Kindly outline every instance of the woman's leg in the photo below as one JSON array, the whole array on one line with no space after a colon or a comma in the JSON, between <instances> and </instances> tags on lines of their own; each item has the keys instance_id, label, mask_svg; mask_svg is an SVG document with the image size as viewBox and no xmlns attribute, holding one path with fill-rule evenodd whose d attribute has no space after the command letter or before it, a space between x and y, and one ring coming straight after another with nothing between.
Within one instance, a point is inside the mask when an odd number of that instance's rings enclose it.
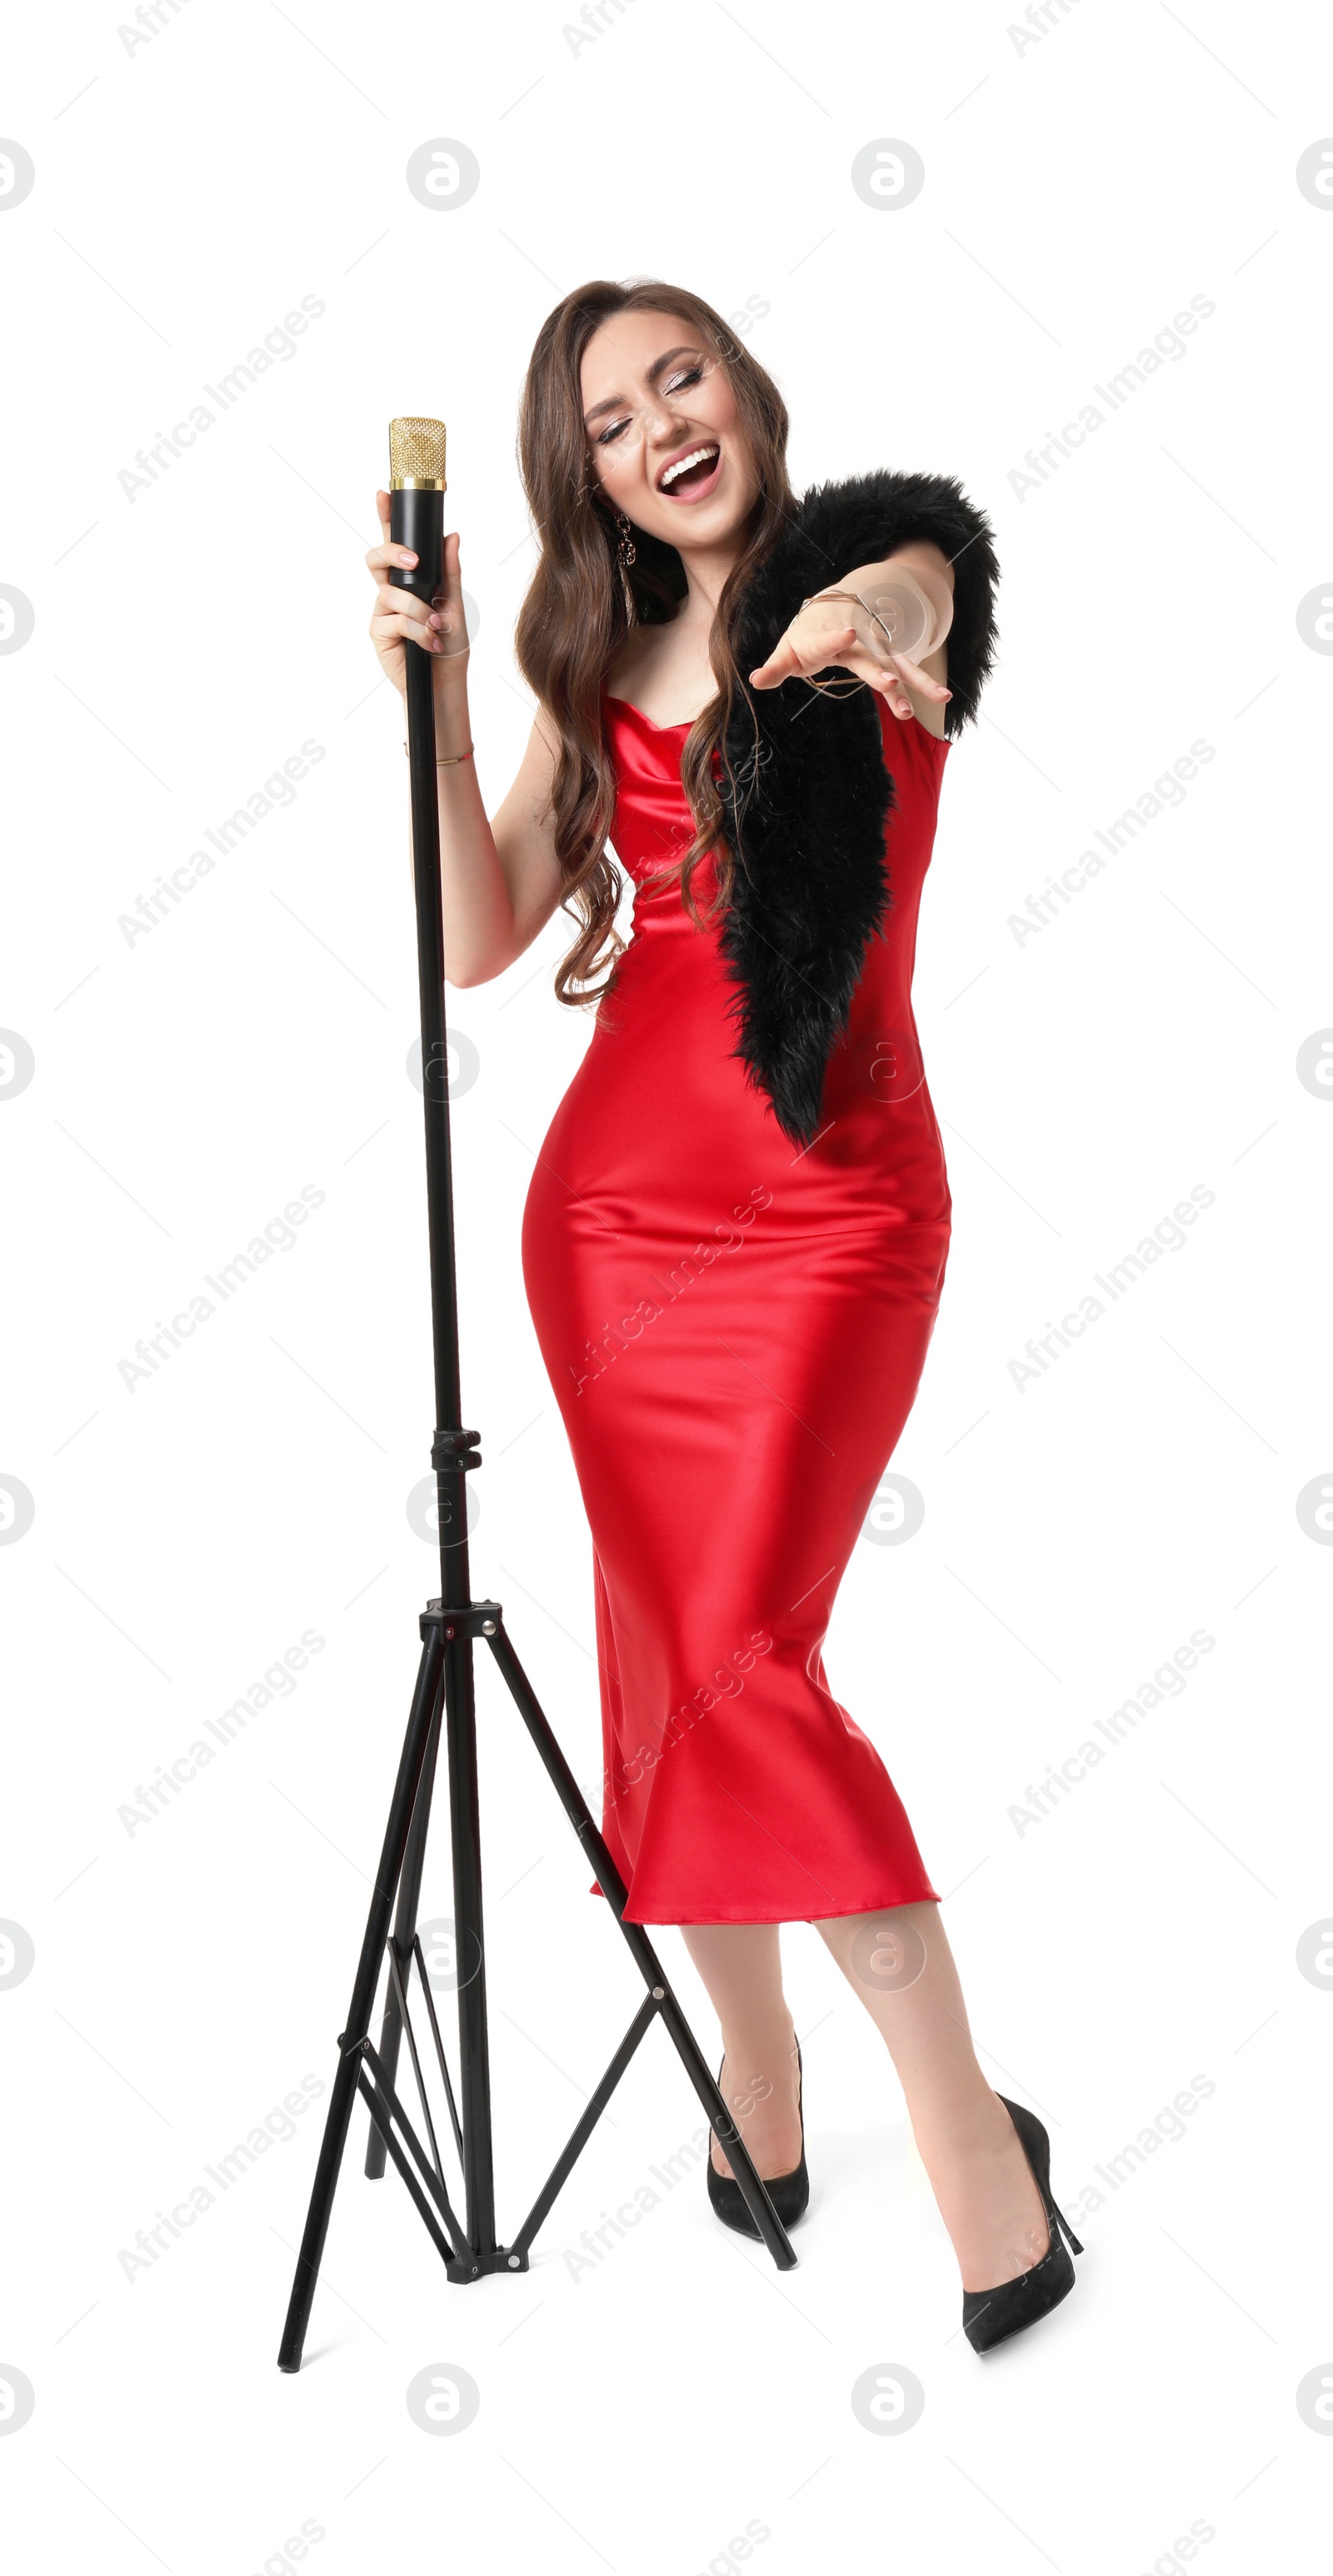
<instances>
[{"instance_id":1,"label":"woman's leg","mask_svg":"<svg viewBox=\"0 0 1333 2576\"><path fill-rule=\"evenodd\" d=\"M720 2086L762 2180L792 2171L800 2161L801 2143L795 2030L782 1988L778 1926L774 1924L748 1925L725 1924L680 1926L688 1952L717 2010L725 2054ZM730 2178L732 2170L714 2138L710 2153L718 2172Z\"/></svg>"},{"instance_id":2,"label":"woman's leg","mask_svg":"<svg viewBox=\"0 0 1333 2576\"><path fill-rule=\"evenodd\" d=\"M918 1903L887 1909L883 1913L827 1919L816 1927L887 2042L905 2095L915 2139L958 2258L964 2290L986 2290L1030 2268L1047 2251L1048 2233L1042 2203L1012 2122L976 2060L955 1963L935 1903Z\"/></svg>"}]
</instances>

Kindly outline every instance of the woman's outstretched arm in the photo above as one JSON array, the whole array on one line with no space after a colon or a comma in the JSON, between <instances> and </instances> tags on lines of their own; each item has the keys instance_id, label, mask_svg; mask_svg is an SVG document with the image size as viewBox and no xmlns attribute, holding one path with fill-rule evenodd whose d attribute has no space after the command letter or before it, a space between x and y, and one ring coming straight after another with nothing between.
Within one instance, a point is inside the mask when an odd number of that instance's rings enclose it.
<instances>
[{"instance_id":1,"label":"woman's outstretched arm","mask_svg":"<svg viewBox=\"0 0 1333 2576\"><path fill-rule=\"evenodd\" d=\"M875 608L877 596L907 575L927 596L936 612L936 632L946 625L954 588L953 568L938 545L916 540L879 561L854 568L844 577L823 587L832 594L858 593L866 609L844 596L825 598L817 592L792 620L767 662L749 674L753 687L775 688L791 677L810 677L829 668L845 669L882 692L894 714L904 721L914 716L939 737L944 735L944 709L948 702L946 642L930 648L920 660L893 652L867 610Z\"/></svg>"}]
</instances>

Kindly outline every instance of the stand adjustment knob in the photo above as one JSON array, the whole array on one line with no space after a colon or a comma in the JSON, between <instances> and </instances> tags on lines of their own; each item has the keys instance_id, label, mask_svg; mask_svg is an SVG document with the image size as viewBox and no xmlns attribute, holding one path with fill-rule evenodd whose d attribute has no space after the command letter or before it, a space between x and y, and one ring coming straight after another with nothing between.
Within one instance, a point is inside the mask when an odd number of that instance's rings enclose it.
<instances>
[{"instance_id":1,"label":"stand adjustment knob","mask_svg":"<svg viewBox=\"0 0 1333 2576\"><path fill-rule=\"evenodd\" d=\"M463 1472L479 1466L482 1462L479 1451L480 1431L468 1429L441 1430L437 1426L430 1454L432 1467L438 1472L451 1467Z\"/></svg>"}]
</instances>

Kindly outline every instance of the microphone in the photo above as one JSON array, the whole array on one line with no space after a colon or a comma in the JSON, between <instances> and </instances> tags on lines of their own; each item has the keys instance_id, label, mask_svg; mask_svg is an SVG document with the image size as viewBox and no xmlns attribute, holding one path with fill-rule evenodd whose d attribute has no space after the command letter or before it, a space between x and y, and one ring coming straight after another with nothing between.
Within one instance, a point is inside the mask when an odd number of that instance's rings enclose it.
<instances>
[{"instance_id":1,"label":"microphone","mask_svg":"<svg viewBox=\"0 0 1333 2576\"><path fill-rule=\"evenodd\" d=\"M436 1115L444 1116L443 1165L447 1180L447 1060L443 994L444 963L439 868L440 860L432 655L426 646L408 641L404 646L405 704L422 1022L423 1082L428 1138ZM394 544L417 554L415 567L390 567L389 582L431 605L441 585L446 438L445 424L429 418L401 417L390 422L391 536ZM437 1422L457 1420L457 1403L440 1376L442 1348L437 1332ZM432 1244L442 1221L432 1181L429 1200Z\"/></svg>"},{"instance_id":2,"label":"microphone","mask_svg":"<svg viewBox=\"0 0 1333 2576\"><path fill-rule=\"evenodd\" d=\"M416 553L418 560L415 568L390 567L389 583L431 603L440 586L442 573L443 501L445 490L446 429L444 422L420 417L399 417L390 423L391 542Z\"/></svg>"}]
</instances>

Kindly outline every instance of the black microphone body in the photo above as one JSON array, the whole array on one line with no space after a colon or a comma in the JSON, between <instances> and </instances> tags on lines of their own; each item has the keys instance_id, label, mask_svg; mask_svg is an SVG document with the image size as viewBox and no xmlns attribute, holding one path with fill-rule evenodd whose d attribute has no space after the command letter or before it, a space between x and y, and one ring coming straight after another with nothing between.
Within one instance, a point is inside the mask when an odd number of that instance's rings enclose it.
<instances>
[{"instance_id":1,"label":"black microphone body","mask_svg":"<svg viewBox=\"0 0 1333 2576\"><path fill-rule=\"evenodd\" d=\"M411 592L419 598L432 603L441 585L444 502L444 492L418 487L392 489L390 534L393 545L415 552L418 558L416 567L391 567L388 578L391 585Z\"/></svg>"}]
</instances>

